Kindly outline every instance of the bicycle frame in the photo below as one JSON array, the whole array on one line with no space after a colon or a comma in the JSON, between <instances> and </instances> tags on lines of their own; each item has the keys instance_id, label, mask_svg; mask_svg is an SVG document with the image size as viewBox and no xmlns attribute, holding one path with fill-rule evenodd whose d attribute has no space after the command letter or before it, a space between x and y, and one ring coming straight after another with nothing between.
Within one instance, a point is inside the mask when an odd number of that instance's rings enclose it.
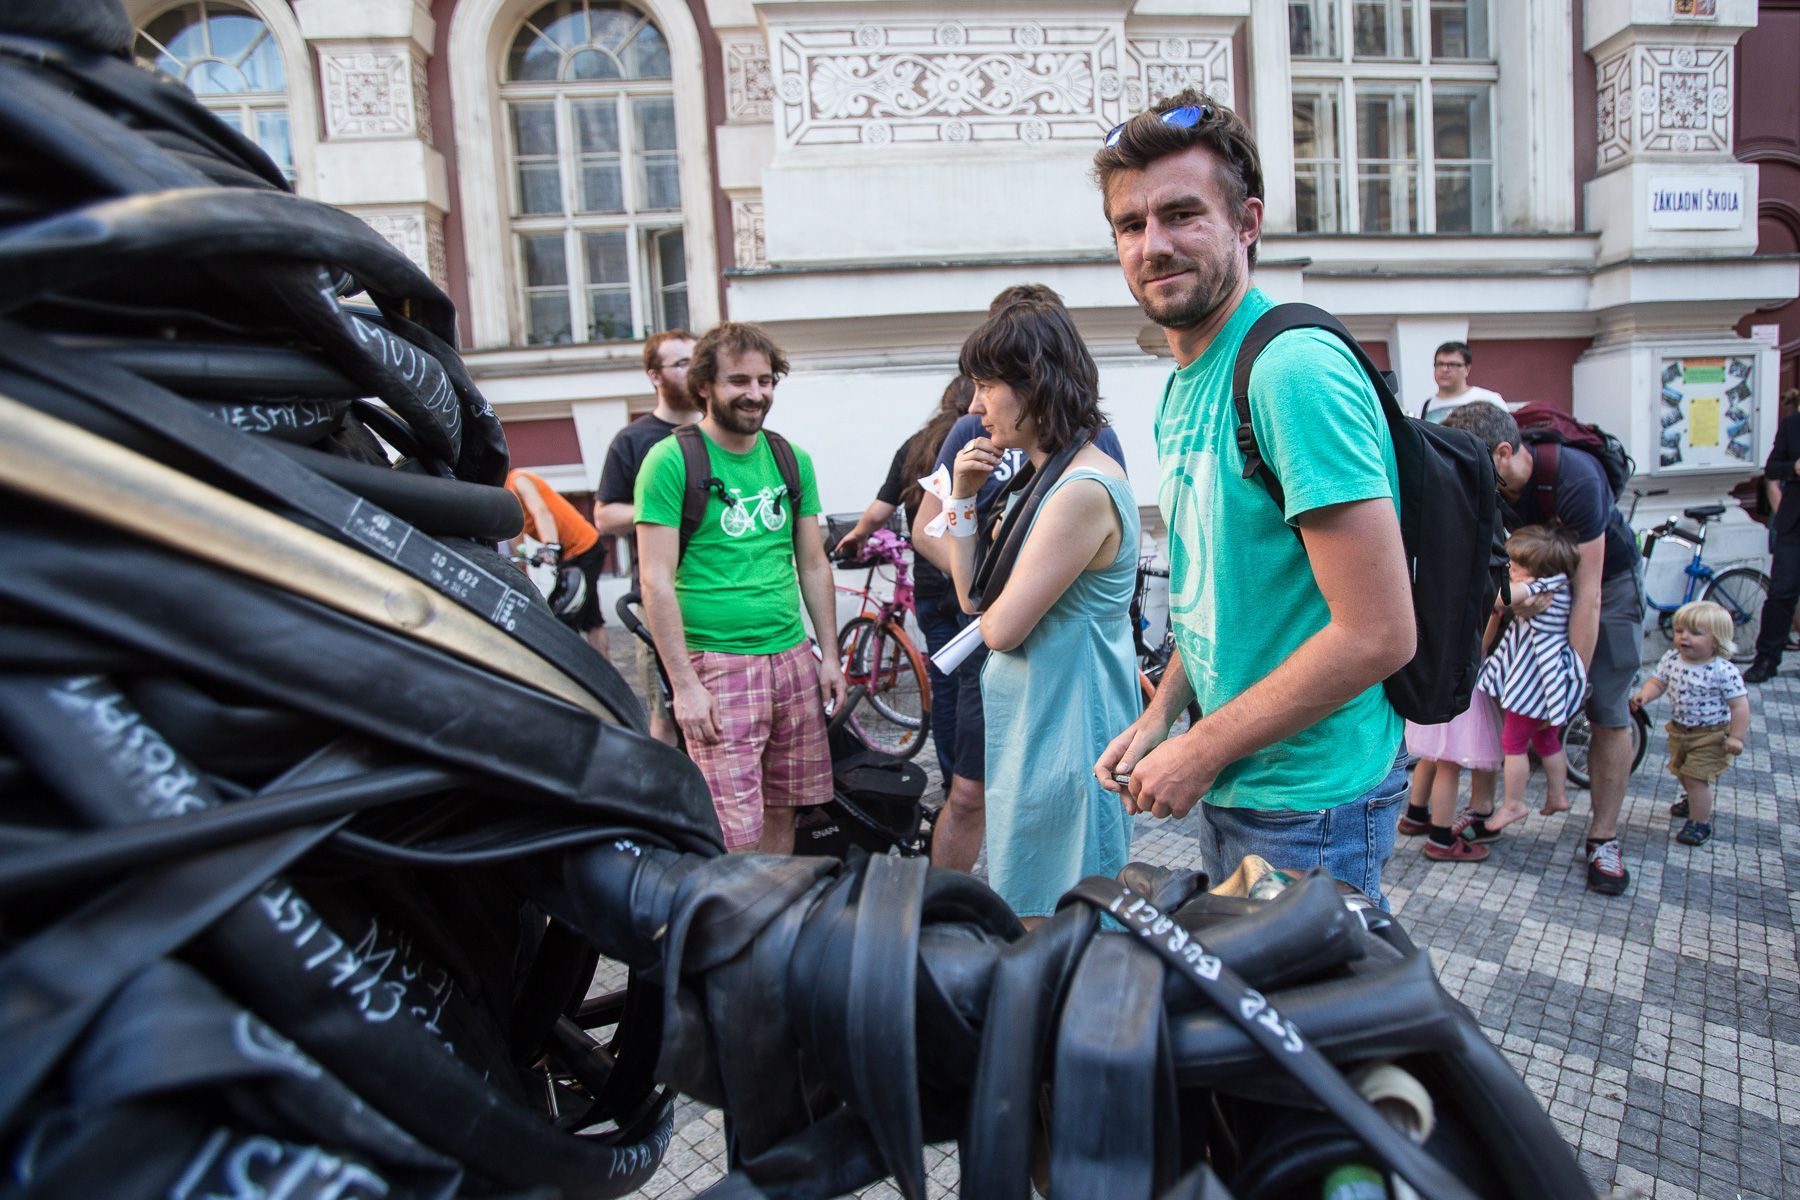
<instances>
[{"instance_id":1,"label":"bicycle frame","mask_svg":"<svg viewBox=\"0 0 1800 1200\"><path fill-rule=\"evenodd\" d=\"M1707 522L1701 522L1697 532L1686 530L1674 524L1672 520L1646 534L1643 558L1648 562L1657 544L1662 540L1669 539L1692 546L1692 555L1684 570L1686 585L1681 599L1671 604L1665 604L1650 596L1646 588L1644 599L1649 607L1664 615L1672 615L1684 605L1698 598L1705 587L1718 573L1702 559L1707 533Z\"/></svg>"}]
</instances>

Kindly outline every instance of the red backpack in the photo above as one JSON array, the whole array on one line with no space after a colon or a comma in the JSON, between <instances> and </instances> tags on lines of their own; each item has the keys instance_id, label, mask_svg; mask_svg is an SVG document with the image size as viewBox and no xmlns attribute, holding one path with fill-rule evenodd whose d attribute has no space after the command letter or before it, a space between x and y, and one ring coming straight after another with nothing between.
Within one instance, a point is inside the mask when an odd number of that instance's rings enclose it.
<instances>
[{"instance_id":1,"label":"red backpack","mask_svg":"<svg viewBox=\"0 0 1800 1200\"><path fill-rule=\"evenodd\" d=\"M1555 480L1559 445L1571 446L1589 453L1599 461L1613 490L1615 500L1623 494L1636 470L1634 461L1617 438L1597 426L1579 421L1569 414L1546 404L1532 402L1512 412L1524 441L1534 446L1549 445L1545 473L1551 483Z\"/></svg>"}]
</instances>

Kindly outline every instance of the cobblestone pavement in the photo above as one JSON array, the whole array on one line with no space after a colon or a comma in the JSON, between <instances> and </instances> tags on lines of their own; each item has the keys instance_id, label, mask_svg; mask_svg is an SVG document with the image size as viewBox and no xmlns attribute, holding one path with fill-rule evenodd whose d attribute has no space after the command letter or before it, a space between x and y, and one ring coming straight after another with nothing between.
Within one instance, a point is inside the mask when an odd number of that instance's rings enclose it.
<instances>
[{"instance_id":1,"label":"cobblestone pavement","mask_svg":"<svg viewBox=\"0 0 1800 1200\"><path fill-rule=\"evenodd\" d=\"M1585 793L1576 792L1572 814L1531 818L1511 828L1484 864L1446 864L1424 859L1418 839L1402 839L1384 880L1392 905L1415 941L1427 948L1445 987L1469 1007L1526 1080L1572 1146L1598 1193L1715 1200L1800 1196L1800 984L1795 931L1800 922L1800 825L1793 819L1800 778L1800 673L1790 664L1785 675L1752 691L1753 720L1747 751L1718 784L1714 839L1698 849L1676 843L1668 807L1680 794L1664 768L1664 736L1657 725L1643 762L1631 779L1621 824L1632 887L1615 899L1589 893L1577 849L1586 827ZM724 1149L720 1113L682 1100L668 1158L640 1196L671 1200L696 1195L723 1175ZM1161 865L1198 865L1192 819L1138 824L1132 857ZM931 1197L957 1196L957 1162L954 1145L925 1150ZM862 1191L862 1197L899 1197L885 1182Z\"/></svg>"}]
</instances>

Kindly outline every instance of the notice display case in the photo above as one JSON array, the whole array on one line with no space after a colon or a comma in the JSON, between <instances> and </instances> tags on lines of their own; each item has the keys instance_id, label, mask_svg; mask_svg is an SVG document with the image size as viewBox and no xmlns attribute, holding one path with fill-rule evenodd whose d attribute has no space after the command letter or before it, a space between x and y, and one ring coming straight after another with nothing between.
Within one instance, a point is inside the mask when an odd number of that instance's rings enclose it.
<instances>
[{"instance_id":1,"label":"notice display case","mask_svg":"<svg viewBox=\"0 0 1800 1200\"><path fill-rule=\"evenodd\" d=\"M1658 356L1657 440L1653 458L1641 465L1657 475L1722 470L1754 470L1762 450L1758 429L1758 359L1752 347L1740 353L1664 353Z\"/></svg>"}]
</instances>

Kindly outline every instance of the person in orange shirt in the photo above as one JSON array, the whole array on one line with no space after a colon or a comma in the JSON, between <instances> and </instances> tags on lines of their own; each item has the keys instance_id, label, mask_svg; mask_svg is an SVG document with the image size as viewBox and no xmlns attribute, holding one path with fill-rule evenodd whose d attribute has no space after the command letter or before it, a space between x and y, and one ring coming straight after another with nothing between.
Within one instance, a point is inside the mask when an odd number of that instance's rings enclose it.
<instances>
[{"instance_id":1,"label":"person in orange shirt","mask_svg":"<svg viewBox=\"0 0 1800 1200\"><path fill-rule=\"evenodd\" d=\"M516 469L508 472L506 486L520 502L526 516L526 530L540 542L558 547L558 565L579 567L586 581L586 597L574 623L585 640L603 656L608 655L608 641L597 593L597 579L604 555L597 529L568 501L537 475L529 471Z\"/></svg>"}]
</instances>

